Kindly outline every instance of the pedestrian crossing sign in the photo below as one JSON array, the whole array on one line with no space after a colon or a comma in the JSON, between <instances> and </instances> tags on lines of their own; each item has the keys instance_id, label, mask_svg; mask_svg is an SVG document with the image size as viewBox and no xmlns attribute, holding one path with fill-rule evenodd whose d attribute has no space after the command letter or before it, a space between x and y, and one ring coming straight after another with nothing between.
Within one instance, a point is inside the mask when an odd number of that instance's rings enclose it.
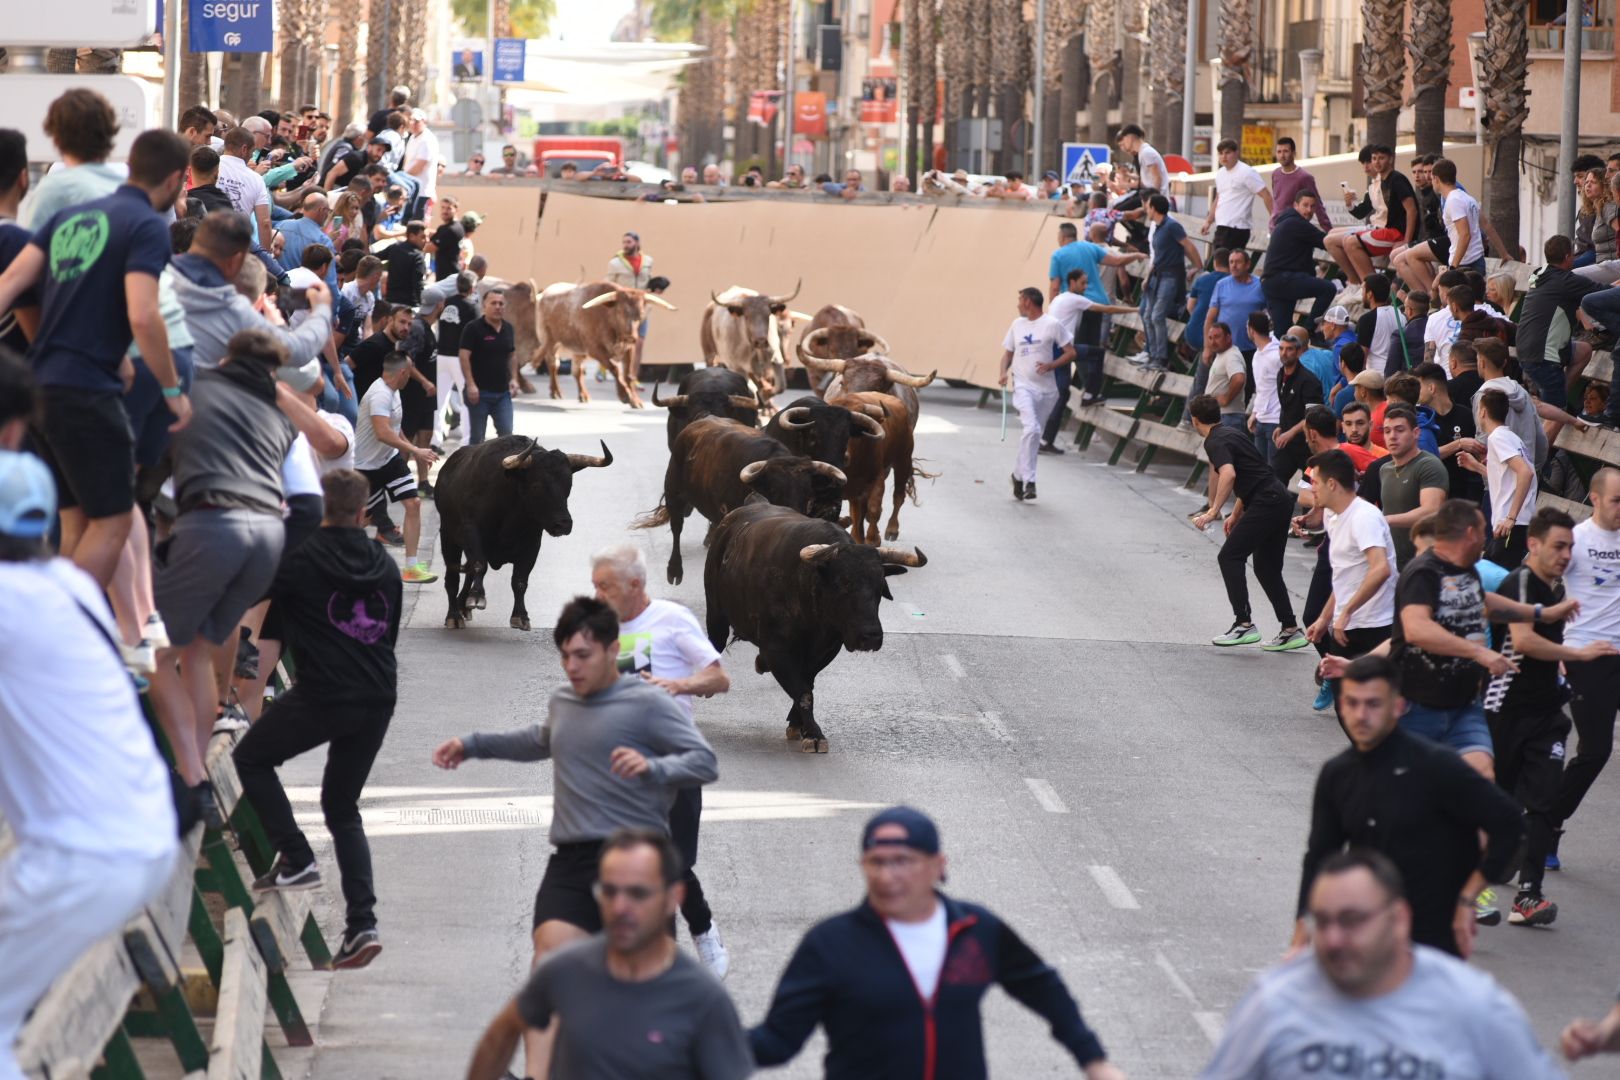
<instances>
[{"instance_id":1,"label":"pedestrian crossing sign","mask_svg":"<svg viewBox=\"0 0 1620 1080\"><path fill-rule=\"evenodd\" d=\"M1090 184L1096 179L1097 166L1110 162L1110 147L1105 144L1063 143L1063 172L1065 184L1081 183Z\"/></svg>"}]
</instances>

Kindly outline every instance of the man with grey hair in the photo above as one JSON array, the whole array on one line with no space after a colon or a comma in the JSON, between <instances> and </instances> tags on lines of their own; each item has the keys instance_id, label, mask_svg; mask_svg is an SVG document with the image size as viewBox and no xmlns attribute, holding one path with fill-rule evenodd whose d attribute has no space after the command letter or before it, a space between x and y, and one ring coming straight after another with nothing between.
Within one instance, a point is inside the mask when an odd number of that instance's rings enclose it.
<instances>
[{"instance_id":1,"label":"man with grey hair","mask_svg":"<svg viewBox=\"0 0 1620 1080\"><path fill-rule=\"evenodd\" d=\"M687 608L669 600L651 599L646 590L648 567L641 548L624 544L597 552L592 558L592 582L597 598L614 609L620 623L619 671L634 674L672 694L690 719L693 696L708 697L728 691L729 679L701 624ZM698 854L698 838L702 801L701 787L678 788L669 819L671 837L683 859L685 891L681 909L701 961L720 979L729 970L729 957L694 869Z\"/></svg>"},{"instance_id":2,"label":"man with grey hair","mask_svg":"<svg viewBox=\"0 0 1620 1080\"><path fill-rule=\"evenodd\" d=\"M443 444L453 426L461 426L465 437L468 428L463 424L467 411L463 396L466 386L460 363L461 332L479 316L479 309L474 295L478 282L478 276L470 271L461 271L452 278L455 293L445 300L437 322L437 351L435 384L437 389L437 405L435 415L435 444ZM454 402L457 419L455 425L448 424L446 417L448 408Z\"/></svg>"}]
</instances>

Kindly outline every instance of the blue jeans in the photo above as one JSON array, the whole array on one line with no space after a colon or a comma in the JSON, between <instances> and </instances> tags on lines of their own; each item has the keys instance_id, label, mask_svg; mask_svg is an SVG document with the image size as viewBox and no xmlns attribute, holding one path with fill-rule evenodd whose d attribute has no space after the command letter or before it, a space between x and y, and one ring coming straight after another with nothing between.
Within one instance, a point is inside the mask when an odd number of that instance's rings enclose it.
<instances>
[{"instance_id":1,"label":"blue jeans","mask_svg":"<svg viewBox=\"0 0 1620 1080\"><path fill-rule=\"evenodd\" d=\"M1611 333L1620 332L1620 286L1587 294L1580 302L1580 309Z\"/></svg>"},{"instance_id":2,"label":"blue jeans","mask_svg":"<svg viewBox=\"0 0 1620 1080\"><path fill-rule=\"evenodd\" d=\"M1400 724L1409 732L1448 747L1460 754L1477 751L1494 754L1493 742L1481 703L1476 701L1457 708L1437 709L1409 701L1407 712L1400 718Z\"/></svg>"},{"instance_id":3,"label":"blue jeans","mask_svg":"<svg viewBox=\"0 0 1620 1080\"><path fill-rule=\"evenodd\" d=\"M356 423L358 414L358 401L353 397L346 397L338 390L330 363L323 360L322 367L325 383L319 404L324 411L341 415L352 425ZM339 361L346 380L352 391L354 387L354 374L347 361Z\"/></svg>"},{"instance_id":4,"label":"blue jeans","mask_svg":"<svg viewBox=\"0 0 1620 1080\"><path fill-rule=\"evenodd\" d=\"M1219 421L1221 425L1229 427L1242 433L1247 433L1247 416L1243 413L1222 413Z\"/></svg>"},{"instance_id":5,"label":"blue jeans","mask_svg":"<svg viewBox=\"0 0 1620 1080\"><path fill-rule=\"evenodd\" d=\"M1311 274L1300 271L1282 271L1262 278L1262 291L1266 301L1274 332L1279 335L1295 323L1295 306L1298 300L1309 297L1313 299L1308 325L1314 327L1317 321L1327 310L1336 294L1333 283Z\"/></svg>"},{"instance_id":6,"label":"blue jeans","mask_svg":"<svg viewBox=\"0 0 1620 1080\"><path fill-rule=\"evenodd\" d=\"M1143 324L1150 362L1161 365L1167 365L1170 353L1170 343L1166 321L1172 312L1183 302L1185 283L1180 273L1157 273L1149 277L1143 287L1139 310Z\"/></svg>"},{"instance_id":7,"label":"blue jeans","mask_svg":"<svg viewBox=\"0 0 1620 1080\"><path fill-rule=\"evenodd\" d=\"M493 420L497 436L511 435L513 426L513 404L510 392L490 393L479 391L477 403L467 402L468 428L468 445L477 445L484 441L487 421Z\"/></svg>"},{"instance_id":8,"label":"blue jeans","mask_svg":"<svg viewBox=\"0 0 1620 1080\"><path fill-rule=\"evenodd\" d=\"M1268 467L1272 466L1277 453L1277 448L1274 443L1273 437L1278 427L1276 423L1257 422L1253 435L1254 445Z\"/></svg>"},{"instance_id":9,"label":"blue jeans","mask_svg":"<svg viewBox=\"0 0 1620 1080\"><path fill-rule=\"evenodd\" d=\"M1563 409L1567 407L1567 396L1564 370L1562 366L1545 360L1520 360L1521 367L1525 373L1531 377L1539 387L1543 401L1558 408Z\"/></svg>"}]
</instances>

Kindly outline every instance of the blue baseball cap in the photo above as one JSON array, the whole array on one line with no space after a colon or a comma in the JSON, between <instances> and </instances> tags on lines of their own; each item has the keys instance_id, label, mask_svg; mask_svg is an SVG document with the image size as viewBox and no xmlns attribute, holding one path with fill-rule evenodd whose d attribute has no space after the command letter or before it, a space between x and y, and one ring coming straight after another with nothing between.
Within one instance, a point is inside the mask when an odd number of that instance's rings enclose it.
<instances>
[{"instance_id":1,"label":"blue baseball cap","mask_svg":"<svg viewBox=\"0 0 1620 1080\"><path fill-rule=\"evenodd\" d=\"M42 538L48 533L56 517L57 503L55 488L49 469L40 459L29 453L0 450L0 535L29 539Z\"/></svg>"},{"instance_id":2,"label":"blue baseball cap","mask_svg":"<svg viewBox=\"0 0 1620 1080\"><path fill-rule=\"evenodd\" d=\"M937 855L940 851L940 840L936 825L925 813L907 806L895 806L877 813L865 825L862 838L862 850L866 851L878 846L906 847L928 855ZM874 833L884 826L899 825L905 830L904 838L896 837L874 838Z\"/></svg>"}]
</instances>

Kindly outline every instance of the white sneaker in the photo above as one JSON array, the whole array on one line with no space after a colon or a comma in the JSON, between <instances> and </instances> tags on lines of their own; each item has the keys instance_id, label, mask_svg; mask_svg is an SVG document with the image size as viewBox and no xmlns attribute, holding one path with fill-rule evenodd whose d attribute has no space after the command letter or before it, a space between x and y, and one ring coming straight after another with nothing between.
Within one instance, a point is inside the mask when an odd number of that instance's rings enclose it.
<instances>
[{"instance_id":1,"label":"white sneaker","mask_svg":"<svg viewBox=\"0 0 1620 1080\"><path fill-rule=\"evenodd\" d=\"M703 934L694 936L693 942L701 961L717 979L724 980L729 970L729 954L721 939L717 924L712 923L710 930Z\"/></svg>"},{"instance_id":2,"label":"white sneaker","mask_svg":"<svg viewBox=\"0 0 1620 1080\"><path fill-rule=\"evenodd\" d=\"M150 643L154 649L165 649L170 647L171 642L163 620L158 612L153 612L148 618L143 629L143 637L145 641Z\"/></svg>"},{"instance_id":3,"label":"white sneaker","mask_svg":"<svg viewBox=\"0 0 1620 1080\"><path fill-rule=\"evenodd\" d=\"M1147 352L1143 351L1126 358L1128 363L1134 365L1139 366L1147 364L1151 358Z\"/></svg>"},{"instance_id":4,"label":"white sneaker","mask_svg":"<svg viewBox=\"0 0 1620 1080\"><path fill-rule=\"evenodd\" d=\"M240 705L233 704L225 707L214 723L213 734L221 734L245 731L251 726L247 715Z\"/></svg>"},{"instance_id":5,"label":"white sneaker","mask_svg":"<svg viewBox=\"0 0 1620 1080\"><path fill-rule=\"evenodd\" d=\"M125 667L134 674L149 678L155 671L155 649L152 641L143 638L140 642L133 646L120 643L120 649Z\"/></svg>"},{"instance_id":6,"label":"white sneaker","mask_svg":"<svg viewBox=\"0 0 1620 1080\"><path fill-rule=\"evenodd\" d=\"M1346 306L1361 302L1363 295L1363 285L1347 285L1335 298L1335 303Z\"/></svg>"}]
</instances>

